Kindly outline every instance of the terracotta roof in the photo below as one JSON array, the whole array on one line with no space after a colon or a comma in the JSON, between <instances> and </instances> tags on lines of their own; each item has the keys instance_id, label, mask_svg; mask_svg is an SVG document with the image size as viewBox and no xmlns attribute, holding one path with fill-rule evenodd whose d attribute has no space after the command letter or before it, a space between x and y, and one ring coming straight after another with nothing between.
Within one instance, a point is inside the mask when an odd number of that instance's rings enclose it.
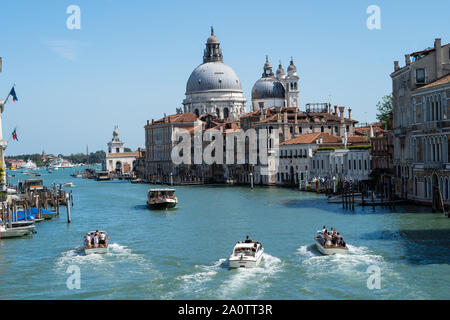
<instances>
[{"instance_id":1,"label":"terracotta roof","mask_svg":"<svg viewBox=\"0 0 450 320\"><path fill-rule=\"evenodd\" d=\"M316 142L316 140L322 138L322 142L323 144L327 144L342 143L342 139L339 137L333 136L327 133L323 132L324 133L320 132L316 133L304 134L289 140L283 142L279 144L280 146L284 145L303 144L311 144Z\"/></svg>"},{"instance_id":2,"label":"terracotta roof","mask_svg":"<svg viewBox=\"0 0 450 320\"><path fill-rule=\"evenodd\" d=\"M153 122L154 123L150 123L150 125L154 124L163 123L184 122L193 122L197 120L197 116L193 113L181 113L179 114L169 115Z\"/></svg>"},{"instance_id":3,"label":"terracotta roof","mask_svg":"<svg viewBox=\"0 0 450 320\"><path fill-rule=\"evenodd\" d=\"M429 88L436 86L445 84L450 83L450 74L447 75L437 80L419 88L413 91L416 91Z\"/></svg>"},{"instance_id":4,"label":"terracotta roof","mask_svg":"<svg viewBox=\"0 0 450 320\"><path fill-rule=\"evenodd\" d=\"M368 136L348 136L347 139L348 142L352 144L359 143L368 143L370 140Z\"/></svg>"}]
</instances>

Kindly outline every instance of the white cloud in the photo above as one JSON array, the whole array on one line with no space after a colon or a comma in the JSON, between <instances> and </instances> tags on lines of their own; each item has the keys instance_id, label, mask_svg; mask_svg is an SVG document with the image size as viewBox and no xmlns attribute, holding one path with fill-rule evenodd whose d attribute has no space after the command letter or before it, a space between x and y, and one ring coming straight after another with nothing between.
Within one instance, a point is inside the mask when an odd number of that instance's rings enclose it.
<instances>
[{"instance_id":1,"label":"white cloud","mask_svg":"<svg viewBox=\"0 0 450 320\"><path fill-rule=\"evenodd\" d=\"M50 49L56 53L63 58L72 61L76 61L78 57L82 47L86 46L86 44L82 42L74 40L50 40L46 41L46 45L50 47Z\"/></svg>"}]
</instances>

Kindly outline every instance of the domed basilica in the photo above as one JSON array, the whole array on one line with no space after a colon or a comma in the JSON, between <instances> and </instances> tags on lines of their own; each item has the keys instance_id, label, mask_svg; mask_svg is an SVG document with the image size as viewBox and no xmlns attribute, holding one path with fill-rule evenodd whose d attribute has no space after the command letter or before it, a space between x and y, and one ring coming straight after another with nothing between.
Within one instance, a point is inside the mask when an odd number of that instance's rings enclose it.
<instances>
[{"instance_id":1,"label":"domed basilica","mask_svg":"<svg viewBox=\"0 0 450 320\"><path fill-rule=\"evenodd\" d=\"M210 114L225 120L237 120L240 116L246 112L245 108L246 100L243 94L241 83L239 78L235 71L229 66L223 62L223 58L219 40L214 34L213 28L211 26L211 35L207 40L206 47L204 51L203 64L199 65L191 74L188 80L186 88L185 99L183 100L184 112L191 112L199 116L203 114Z\"/></svg>"},{"instance_id":2,"label":"domed basilica","mask_svg":"<svg viewBox=\"0 0 450 320\"><path fill-rule=\"evenodd\" d=\"M200 116L204 114L210 114L226 121L234 121L239 119L241 115L246 114L246 102L239 77L233 69L223 62L223 57L218 38L214 35L214 31L211 26L211 35L207 40L202 63L191 73L186 86L185 99L183 100L184 112L190 112ZM287 70L287 77L280 63L275 76L272 71L272 67L267 56L262 77L254 84L252 91L252 111L285 106L298 107L298 80L297 71L292 59Z\"/></svg>"},{"instance_id":3,"label":"domed basilica","mask_svg":"<svg viewBox=\"0 0 450 320\"><path fill-rule=\"evenodd\" d=\"M285 72L280 63L275 76L272 71L272 67L266 55L266 61L263 67L264 71L261 78L255 83L252 89L252 109L255 111L275 107L283 107L287 106L292 107L298 107L298 82L299 78L297 75L297 71L292 59L292 57L288 69L288 75L286 76Z\"/></svg>"}]
</instances>

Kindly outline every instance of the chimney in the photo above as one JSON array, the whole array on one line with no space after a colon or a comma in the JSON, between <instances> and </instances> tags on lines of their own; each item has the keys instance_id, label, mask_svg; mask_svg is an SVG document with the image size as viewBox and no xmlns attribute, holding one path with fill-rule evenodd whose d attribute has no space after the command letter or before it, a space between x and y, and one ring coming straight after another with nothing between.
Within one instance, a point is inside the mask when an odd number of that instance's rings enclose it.
<instances>
[{"instance_id":1,"label":"chimney","mask_svg":"<svg viewBox=\"0 0 450 320\"><path fill-rule=\"evenodd\" d=\"M149 125L149 120L147 120L147 125Z\"/></svg>"},{"instance_id":2,"label":"chimney","mask_svg":"<svg viewBox=\"0 0 450 320\"><path fill-rule=\"evenodd\" d=\"M400 69L399 65L399 61L394 61L394 71L398 71Z\"/></svg>"},{"instance_id":3,"label":"chimney","mask_svg":"<svg viewBox=\"0 0 450 320\"><path fill-rule=\"evenodd\" d=\"M348 117L350 121L351 119L351 113L352 109L350 107L348 110Z\"/></svg>"},{"instance_id":4,"label":"chimney","mask_svg":"<svg viewBox=\"0 0 450 320\"><path fill-rule=\"evenodd\" d=\"M443 76L442 59L441 38L436 38L434 44L435 53L436 59L436 75L438 79L442 77Z\"/></svg>"},{"instance_id":5,"label":"chimney","mask_svg":"<svg viewBox=\"0 0 450 320\"><path fill-rule=\"evenodd\" d=\"M154 123L154 119L152 119L152 125Z\"/></svg>"},{"instance_id":6,"label":"chimney","mask_svg":"<svg viewBox=\"0 0 450 320\"><path fill-rule=\"evenodd\" d=\"M406 66L409 66L411 63L411 59L409 54L405 54L405 62Z\"/></svg>"},{"instance_id":7,"label":"chimney","mask_svg":"<svg viewBox=\"0 0 450 320\"><path fill-rule=\"evenodd\" d=\"M344 119L344 112L345 108L344 106L340 106L339 108L340 114L340 120L343 121Z\"/></svg>"},{"instance_id":8,"label":"chimney","mask_svg":"<svg viewBox=\"0 0 450 320\"><path fill-rule=\"evenodd\" d=\"M337 105L334 105L334 115L337 115Z\"/></svg>"}]
</instances>

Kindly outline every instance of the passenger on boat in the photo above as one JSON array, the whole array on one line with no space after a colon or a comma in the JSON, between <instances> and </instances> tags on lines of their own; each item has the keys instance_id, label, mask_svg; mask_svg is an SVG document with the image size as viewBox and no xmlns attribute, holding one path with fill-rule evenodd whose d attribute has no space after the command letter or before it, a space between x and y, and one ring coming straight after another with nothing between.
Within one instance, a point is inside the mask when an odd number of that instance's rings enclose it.
<instances>
[{"instance_id":1,"label":"passenger on boat","mask_svg":"<svg viewBox=\"0 0 450 320\"><path fill-rule=\"evenodd\" d=\"M249 237L247 234L246 238L245 243L252 243L253 242Z\"/></svg>"},{"instance_id":2,"label":"passenger on boat","mask_svg":"<svg viewBox=\"0 0 450 320\"><path fill-rule=\"evenodd\" d=\"M90 234L87 234L85 237L85 246L86 248L90 248L91 246L91 238Z\"/></svg>"},{"instance_id":3,"label":"passenger on boat","mask_svg":"<svg viewBox=\"0 0 450 320\"><path fill-rule=\"evenodd\" d=\"M94 246L96 249L99 245L99 235L97 232L94 236Z\"/></svg>"},{"instance_id":4,"label":"passenger on boat","mask_svg":"<svg viewBox=\"0 0 450 320\"><path fill-rule=\"evenodd\" d=\"M106 245L106 237L105 233L100 233L99 238L99 246L101 247L105 247Z\"/></svg>"},{"instance_id":5,"label":"passenger on boat","mask_svg":"<svg viewBox=\"0 0 450 320\"><path fill-rule=\"evenodd\" d=\"M345 247L346 245L344 240L342 236L338 233L337 234L337 245L340 246Z\"/></svg>"}]
</instances>

